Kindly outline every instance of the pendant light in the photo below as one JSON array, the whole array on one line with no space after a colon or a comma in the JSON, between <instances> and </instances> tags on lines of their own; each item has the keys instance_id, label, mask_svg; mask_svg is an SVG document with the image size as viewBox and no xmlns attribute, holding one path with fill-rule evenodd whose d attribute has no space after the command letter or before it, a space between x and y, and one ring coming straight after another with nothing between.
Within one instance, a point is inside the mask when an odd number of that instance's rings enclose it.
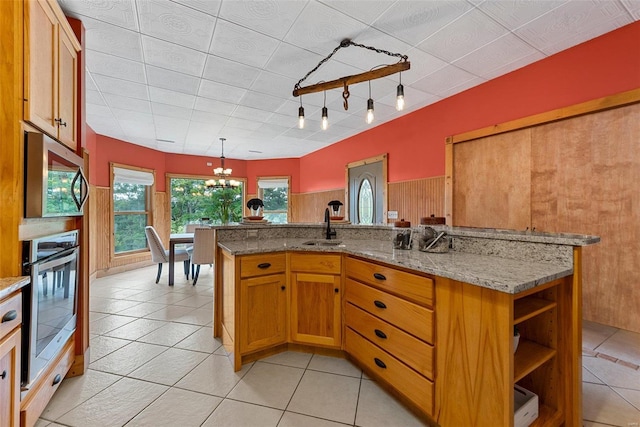
<instances>
[{"instance_id":1,"label":"pendant light","mask_svg":"<svg viewBox=\"0 0 640 427\"><path fill-rule=\"evenodd\" d=\"M326 106L326 90L324 93L324 105L322 109L322 130L326 130L328 127L328 110Z\"/></svg>"},{"instance_id":2,"label":"pendant light","mask_svg":"<svg viewBox=\"0 0 640 427\"><path fill-rule=\"evenodd\" d=\"M304 127L304 123L305 119L304 114L304 109L302 105L302 99L300 96L300 103L298 119L298 127L299 129L303 129Z\"/></svg>"},{"instance_id":3,"label":"pendant light","mask_svg":"<svg viewBox=\"0 0 640 427\"><path fill-rule=\"evenodd\" d=\"M402 111L404 108L405 103L404 98L404 88L401 82L401 71L399 74L399 84L397 87L396 108L397 111Z\"/></svg>"},{"instance_id":4,"label":"pendant light","mask_svg":"<svg viewBox=\"0 0 640 427\"><path fill-rule=\"evenodd\" d=\"M367 124L371 124L373 122L374 118L374 102L371 96L371 83L369 80L369 98L367 101L367 105L366 122Z\"/></svg>"}]
</instances>

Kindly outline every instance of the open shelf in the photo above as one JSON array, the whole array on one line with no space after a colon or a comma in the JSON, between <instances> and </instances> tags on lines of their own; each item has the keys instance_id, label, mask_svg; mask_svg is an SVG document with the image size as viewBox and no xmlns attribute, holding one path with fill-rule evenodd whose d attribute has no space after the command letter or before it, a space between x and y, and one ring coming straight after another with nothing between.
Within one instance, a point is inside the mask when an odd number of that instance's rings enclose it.
<instances>
[{"instance_id":1,"label":"open shelf","mask_svg":"<svg viewBox=\"0 0 640 427\"><path fill-rule=\"evenodd\" d=\"M538 417L529 427L536 427L540 426L551 427L557 427L563 424L564 417L562 412L544 404L539 404Z\"/></svg>"},{"instance_id":2,"label":"open shelf","mask_svg":"<svg viewBox=\"0 0 640 427\"><path fill-rule=\"evenodd\" d=\"M518 324L548 310L555 308L557 304L555 301L550 301L545 299L533 297L527 297L514 301L514 325Z\"/></svg>"},{"instance_id":3,"label":"open shelf","mask_svg":"<svg viewBox=\"0 0 640 427\"><path fill-rule=\"evenodd\" d=\"M556 355L556 350L549 348L525 339L521 339L519 343L518 348L514 356L514 382L518 381L549 360Z\"/></svg>"}]
</instances>

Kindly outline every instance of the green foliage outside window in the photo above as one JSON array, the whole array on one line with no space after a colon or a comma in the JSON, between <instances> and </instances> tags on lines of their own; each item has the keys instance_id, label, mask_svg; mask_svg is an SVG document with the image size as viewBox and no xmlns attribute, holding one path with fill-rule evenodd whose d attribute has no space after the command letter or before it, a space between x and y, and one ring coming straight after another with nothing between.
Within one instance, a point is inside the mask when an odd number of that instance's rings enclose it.
<instances>
[{"instance_id":1,"label":"green foliage outside window","mask_svg":"<svg viewBox=\"0 0 640 427\"><path fill-rule=\"evenodd\" d=\"M262 199L264 203L264 218L272 223L287 223L288 195L288 187L277 187L275 188L267 188L261 189L262 193Z\"/></svg>"},{"instance_id":2,"label":"green foliage outside window","mask_svg":"<svg viewBox=\"0 0 640 427\"><path fill-rule=\"evenodd\" d=\"M147 215L147 186L140 184L133 184L117 182L113 184L114 233L114 237L115 245L114 252L119 253L145 249L147 246L144 228L148 224Z\"/></svg>"},{"instance_id":3,"label":"green foliage outside window","mask_svg":"<svg viewBox=\"0 0 640 427\"><path fill-rule=\"evenodd\" d=\"M185 232L186 224L201 223L203 218L208 218L210 223L218 225L242 221L242 186L234 188L219 188L211 189L206 187L204 179L171 178L171 233Z\"/></svg>"}]
</instances>

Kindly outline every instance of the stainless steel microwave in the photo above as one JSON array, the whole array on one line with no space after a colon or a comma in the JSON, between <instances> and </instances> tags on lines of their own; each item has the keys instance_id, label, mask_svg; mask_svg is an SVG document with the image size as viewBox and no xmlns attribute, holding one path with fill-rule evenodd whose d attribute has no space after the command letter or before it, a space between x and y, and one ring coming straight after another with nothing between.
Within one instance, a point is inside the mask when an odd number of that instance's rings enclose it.
<instances>
[{"instance_id":1,"label":"stainless steel microwave","mask_svg":"<svg viewBox=\"0 0 640 427\"><path fill-rule=\"evenodd\" d=\"M82 168L84 163L82 158L60 143L41 133L31 132L25 132L25 163L24 212L26 218L56 217L67 216L79 216L83 214L83 208L88 196L88 182L85 177Z\"/></svg>"}]
</instances>

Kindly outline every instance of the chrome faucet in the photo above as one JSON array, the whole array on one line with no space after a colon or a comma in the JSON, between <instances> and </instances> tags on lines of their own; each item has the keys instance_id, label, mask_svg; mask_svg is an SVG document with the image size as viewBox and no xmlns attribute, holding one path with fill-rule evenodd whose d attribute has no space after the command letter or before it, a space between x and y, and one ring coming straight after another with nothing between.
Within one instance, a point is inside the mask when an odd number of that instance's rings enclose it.
<instances>
[{"instance_id":1,"label":"chrome faucet","mask_svg":"<svg viewBox=\"0 0 640 427\"><path fill-rule=\"evenodd\" d=\"M329 208L325 208L325 217L324 221L326 224L326 239L331 241L332 237L336 237L336 232L335 230L331 230L330 223L330 212Z\"/></svg>"}]
</instances>

